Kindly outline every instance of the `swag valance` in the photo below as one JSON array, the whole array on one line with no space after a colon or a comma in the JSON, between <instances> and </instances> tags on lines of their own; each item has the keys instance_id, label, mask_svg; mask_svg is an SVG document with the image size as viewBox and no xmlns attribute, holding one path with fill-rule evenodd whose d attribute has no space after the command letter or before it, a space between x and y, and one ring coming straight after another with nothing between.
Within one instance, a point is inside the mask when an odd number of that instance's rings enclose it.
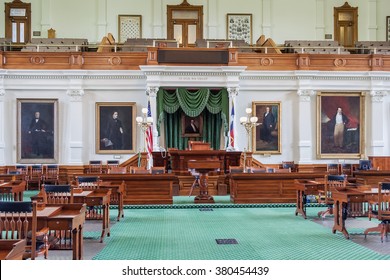
<instances>
[{"instance_id":1,"label":"swag valance","mask_svg":"<svg viewBox=\"0 0 390 280\"><path fill-rule=\"evenodd\" d=\"M205 108L212 114L216 114L221 113L221 117L225 135L228 133L228 123L227 118L229 110L229 103L228 94L226 89L216 90L211 90L208 88L202 88L195 91L191 90L191 91L184 88L178 88L174 90L159 89L157 96L157 130L160 136L160 127L165 117L165 113L173 114L176 113L179 108L188 116L193 117L197 117L203 112Z\"/></svg>"}]
</instances>

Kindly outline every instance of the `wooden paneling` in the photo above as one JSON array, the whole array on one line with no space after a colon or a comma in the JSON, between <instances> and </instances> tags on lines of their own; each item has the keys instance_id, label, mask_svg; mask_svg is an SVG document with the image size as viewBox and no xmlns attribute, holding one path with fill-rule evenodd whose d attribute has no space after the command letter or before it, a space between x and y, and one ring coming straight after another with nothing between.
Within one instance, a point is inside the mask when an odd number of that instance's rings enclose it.
<instances>
[{"instance_id":1,"label":"wooden paneling","mask_svg":"<svg viewBox=\"0 0 390 280\"><path fill-rule=\"evenodd\" d=\"M364 171L366 170L362 170L360 171L355 171L353 172L355 177L356 177L357 182L358 182L365 185L378 185L379 182L383 182L385 178L389 178L390 176L390 170L384 170L386 171L378 170L370 170Z\"/></svg>"},{"instance_id":2,"label":"wooden paneling","mask_svg":"<svg viewBox=\"0 0 390 280\"><path fill-rule=\"evenodd\" d=\"M229 51L229 66L247 66L247 70L257 71L304 70L339 71L390 71L390 55L370 54L310 54L306 53L300 54L267 54L252 52L238 52L234 49L207 49L210 53L214 52ZM148 48L149 52L114 52L108 53L86 52L20 52L14 51L4 52L0 52L0 69L77 69L100 70L139 70L139 65L153 65L158 64L158 52L159 48ZM163 65L169 65L182 66L191 64L178 61L177 62L161 63ZM201 65L220 65L209 62ZM203 52L194 48L190 52ZM183 50L175 49L176 53Z\"/></svg>"},{"instance_id":3,"label":"wooden paneling","mask_svg":"<svg viewBox=\"0 0 390 280\"><path fill-rule=\"evenodd\" d=\"M369 156L368 158L372 163L373 168L379 168L379 170L386 170L390 171L390 156Z\"/></svg>"},{"instance_id":4,"label":"wooden paneling","mask_svg":"<svg viewBox=\"0 0 390 280\"><path fill-rule=\"evenodd\" d=\"M323 177L325 173L298 173L241 173L231 174L231 183L230 190L231 201L234 203L296 203L296 190L294 184L294 179L307 179L312 180Z\"/></svg>"}]
</instances>

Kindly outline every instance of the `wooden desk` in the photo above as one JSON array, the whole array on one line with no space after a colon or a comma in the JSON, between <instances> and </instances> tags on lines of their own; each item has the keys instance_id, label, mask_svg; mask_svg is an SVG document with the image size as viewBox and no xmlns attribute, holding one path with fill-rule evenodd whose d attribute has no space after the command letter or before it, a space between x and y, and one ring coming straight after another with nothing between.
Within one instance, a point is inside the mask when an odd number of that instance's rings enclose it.
<instances>
[{"instance_id":1,"label":"wooden desk","mask_svg":"<svg viewBox=\"0 0 390 280\"><path fill-rule=\"evenodd\" d=\"M301 179L298 179L294 180L294 185L296 189L297 193L297 198L296 202L297 206L296 208L295 215L301 214L304 218L305 219L307 218L306 213L306 196L309 195L318 195L320 190L324 190L324 182L320 182L312 180Z\"/></svg>"},{"instance_id":2,"label":"wooden desk","mask_svg":"<svg viewBox=\"0 0 390 280\"><path fill-rule=\"evenodd\" d=\"M347 219L349 210L351 205L349 204L362 205L362 203L367 201L366 193L357 189L346 189L348 190L332 192L332 197L334 202L333 206L334 220L334 225L331 232L335 233L338 231L342 232L347 239L349 239L349 234L345 226L345 220ZM363 216L365 213L362 211L356 210L349 214L353 216ZM357 209L361 208L358 205Z\"/></svg>"},{"instance_id":3,"label":"wooden desk","mask_svg":"<svg viewBox=\"0 0 390 280\"><path fill-rule=\"evenodd\" d=\"M0 193L9 194L13 196L13 200L16 201L23 201L23 194L25 190L26 182L27 181L20 181L16 182L14 181L10 181L8 182L0 183Z\"/></svg>"},{"instance_id":4,"label":"wooden desk","mask_svg":"<svg viewBox=\"0 0 390 280\"><path fill-rule=\"evenodd\" d=\"M45 228L49 228L51 230L66 231L70 231L72 234L72 242L73 259L78 260L83 258L83 226L85 219L86 205L80 204L65 204L61 205L47 205L37 211L37 229ZM2 212L0 215L5 215ZM31 214L28 215L31 217Z\"/></svg>"},{"instance_id":5,"label":"wooden desk","mask_svg":"<svg viewBox=\"0 0 390 280\"><path fill-rule=\"evenodd\" d=\"M173 182L177 180L176 176L168 173L164 174L128 174L88 174L92 176L99 176L103 185L107 182L111 184L122 184L123 180L125 183L124 189L123 204L173 204L173 199L172 190Z\"/></svg>"},{"instance_id":6,"label":"wooden desk","mask_svg":"<svg viewBox=\"0 0 390 280\"><path fill-rule=\"evenodd\" d=\"M110 229L109 210L111 190L109 189L94 189L96 190L86 191L86 190L80 193L74 193L74 203L85 203L88 207L86 214L86 219L95 220L102 219L102 230L100 242L102 243L106 234L109 238L110 234ZM100 206L102 207L102 214L100 214L99 209L94 208Z\"/></svg>"},{"instance_id":7,"label":"wooden desk","mask_svg":"<svg viewBox=\"0 0 390 280\"><path fill-rule=\"evenodd\" d=\"M390 171L388 170L360 170L358 171L354 171L353 173L356 178L357 182L358 182L365 185L378 185L379 182L381 182L385 181L385 179L390 177Z\"/></svg>"},{"instance_id":8,"label":"wooden desk","mask_svg":"<svg viewBox=\"0 0 390 280\"><path fill-rule=\"evenodd\" d=\"M38 228L48 227L50 230L67 231L71 231L72 235L72 260L79 260L83 259L83 226L85 221L86 205L84 204L79 204L73 203L75 204L51 205L46 205L46 207L41 210L37 211Z\"/></svg>"},{"instance_id":9,"label":"wooden desk","mask_svg":"<svg viewBox=\"0 0 390 280\"><path fill-rule=\"evenodd\" d=\"M314 180L317 178L322 178L325 173L309 173L311 172L304 173L292 172L290 173L233 173L229 175L231 179L230 192L230 200L234 203L292 203L296 202L296 196L297 198L295 183L295 179L310 180Z\"/></svg>"},{"instance_id":10,"label":"wooden desk","mask_svg":"<svg viewBox=\"0 0 390 280\"><path fill-rule=\"evenodd\" d=\"M24 254L26 250L26 240L24 239L10 239L6 240L0 240L0 260L22 260Z\"/></svg>"},{"instance_id":11,"label":"wooden desk","mask_svg":"<svg viewBox=\"0 0 390 280\"><path fill-rule=\"evenodd\" d=\"M80 193L74 192L73 197L74 203L82 204L86 204L87 208L85 218L89 220L102 220L102 230L100 242L103 242L105 235L110 236L110 231L109 210L111 189L97 189L93 190L84 190ZM41 193L31 197L31 200L35 200L43 202L43 198ZM102 212L101 213L99 208L97 208L101 206ZM67 206L69 204L62 204ZM59 204L61 206L63 205Z\"/></svg>"},{"instance_id":12,"label":"wooden desk","mask_svg":"<svg viewBox=\"0 0 390 280\"><path fill-rule=\"evenodd\" d=\"M110 204L113 205L118 205L118 213L117 220L118 222L122 216L123 219L124 215L124 210L123 212L124 206L124 201L125 183L123 180L122 183L114 182L109 182L105 181L101 183L100 182L99 187L103 189L111 189Z\"/></svg>"}]
</instances>

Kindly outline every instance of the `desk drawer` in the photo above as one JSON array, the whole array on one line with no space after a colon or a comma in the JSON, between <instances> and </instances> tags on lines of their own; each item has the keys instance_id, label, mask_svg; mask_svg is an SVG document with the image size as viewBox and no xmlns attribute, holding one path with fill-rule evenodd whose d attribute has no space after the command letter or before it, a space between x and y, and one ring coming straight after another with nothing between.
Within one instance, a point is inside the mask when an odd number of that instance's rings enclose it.
<instances>
[{"instance_id":1,"label":"desk drawer","mask_svg":"<svg viewBox=\"0 0 390 280\"><path fill-rule=\"evenodd\" d=\"M101 198L90 198L86 197L84 201L87 205L87 206L91 206L102 205L102 203L103 203Z\"/></svg>"},{"instance_id":2,"label":"desk drawer","mask_svg":"<svg viewBox=\"0 0 390 280\"><path fill-rule=\"evenodd\" d=\"M61 230L72 229L72 222L67 220L61 219L50 219L48 222L48 226L50 230Z\"/></svg>"}]
</instances>

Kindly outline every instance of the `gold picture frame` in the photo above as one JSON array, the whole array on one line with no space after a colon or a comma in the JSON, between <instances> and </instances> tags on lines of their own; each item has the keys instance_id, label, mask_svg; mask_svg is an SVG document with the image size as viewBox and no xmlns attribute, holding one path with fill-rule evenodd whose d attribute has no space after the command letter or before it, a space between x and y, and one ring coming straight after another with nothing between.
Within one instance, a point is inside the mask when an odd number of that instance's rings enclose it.
<instances>
[{"instance_id":1,"label":"gold picture frame","mask_svg":"<svg viewBox=\"0 0 390 280\"><path fill-rule=\"evenodd\" d=\"M17 99L17 162L30 164L39 163L58 163L58 99Z\"/></svg>"},{"instance_id":2,"label":"gold picture frame","mask_svg":"<svg viewBox=\"0 0 390 280\"><path fill-rule=\"evenodd\" d=\"M140 15L118 15L118 37L119 43L123 43L129 38L142 38L142 16Z\"/></svg>"},{"instance_id":3,"label":"gold picture frame","mask_svg":"<svg viewBox=\"0 0 390 280\"><path fill-rule=\"evenodd\" d=\"M135 152L136 126L135 120L136 112L136 102L96 102L96 153L101 154L130 154Z\"/></svg>"},{"instance_id":4,"label":"gold picture frame","mask_svg":"<svg viewBox=\"0 0 390 280\"><path fill-rule=\"evenodd\" d=\"M182 137L191 137L189 138L198 137L202 137L203 133L203 117L204 116L200 115L196 117L191 117L184 114L184 111L181 116ZM190 124L193 123L193 126Z\"/></svg>"},{"instance_id":5,"label":"gold picture frame","mask_svg":"<svg viewBox=\"0 0 390 280\"><path fill-rule=\"evenodd\" d=\"M385 25L386 31L386 41L390 41L390 16L387 16L386 19L386 27Z\"/></svg>"},{"instance_id":6,"label":"gold picture frame","mask_svg":"<svg viewBox=\"0 0 390 280\"><path fill-rule=\"evenodd\" d=\"M365 135L365 94L362 92L322 92L317 95L317 158L354 158L356 159L364 157Z\"/></svg>"},{"instance_id":7,"label":"gold picture frame","mask_svg":"<svg viewBox=\"0 0 390 280\"><path fill-rule=\"evenodd\" d=\"M247 43L251 45L252 43L252 14L227 14L227 39L238 40L243 40Z\"/></svg>"},{"instance_id":8,"label":"gold picture frame","mask_svg":"<svg viewBox=\"0 0 390 280\"><path fill-rule=\"evenodd\" d=\"M258 154L281 154L281 115L282 111L280 101L253 101L252 104L252 114L257 117L260 124L253 129L252 133L253 153Z\"/></svg>"}]
</instances>

